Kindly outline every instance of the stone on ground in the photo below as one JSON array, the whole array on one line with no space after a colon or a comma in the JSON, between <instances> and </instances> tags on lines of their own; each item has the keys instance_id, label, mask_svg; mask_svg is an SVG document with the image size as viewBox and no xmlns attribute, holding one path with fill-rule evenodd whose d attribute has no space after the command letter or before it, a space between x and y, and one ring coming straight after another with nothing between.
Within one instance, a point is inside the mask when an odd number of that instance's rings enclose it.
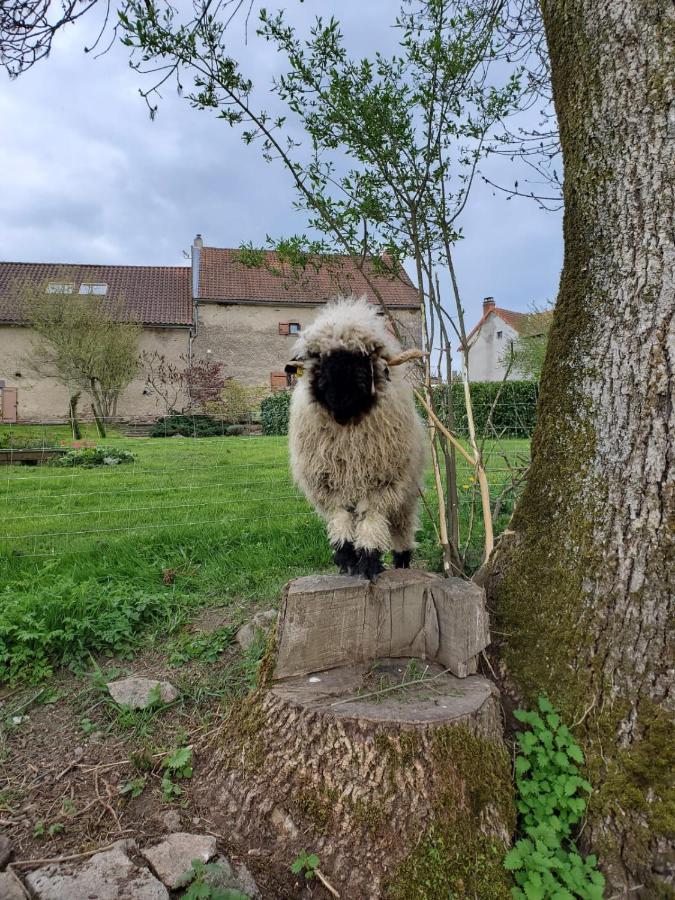
<instances>
[{"instance_id":1,"label":"stone on ground","mask_svg":"<svg viewBox=\"0 0 675 900\"><path fill-rule=\"evenodd\" d=\"M254 900L258 900L262 896L257 884L251 873L245 865L242 863L236 866L236 882L235 887Z\"/></svg>"},{"instance_id":2,"label":"stone on ground","mask_svg":"<svg viewBox=\"0 0 675 900\"><path fill-rule=\"evenodd\" d=\"M128 707L132 709L145 709L155 701L159 689L159 699L164 703L168 703L176 699L179 695L178 690L169 682L137 676L133 676L107 683L107 686L112 697L119 705Z\"/></svg>"},{"instance_id":3,"label":"stone on ground","mask_svg":"<svg viewBox=\"0 0 675 900\"><path fill-rule=\"evenodd\" d=\"M232 866L224 856L220 856L212 863L212 867L203 880L213 889L226 890L235 890L254 900L261 897L260 891L251 873L243 863L236 866L236 870L233 870Z\"/></svg>"},{"instance_id":4,"label":"stone on ground","mask_svg":"<svg viewBox=\"0 0 675 900\"><path fill-rule=\"evenodd\" d=\"M168 836L164 841L152 847L143 849L142 854L150 864L157 875L166 886L173 890L187 883L186 875L191 870L193 860L197 859L206 864L216 853L216 838L208 835L195 835L183 832L179 832Z\"/></svg>"},{"instance_id":5,"label":"stone on ground","mask_svg":"<svg viewBox=\"0 0 675 900\"><path fill-rule=\"evenodd\" d=\"M4 868L11 856L12 850L10 840L4 835L0 835L0 870Z\"/></svg>"},{"instance_id":6,"label":"stone on ground","mask_svg":"<svg viewBox=\"0 0 675 900\"><path fill-rule=\"evenodd\" d=\"M4 872L0 872L0 896L1 900L27 900L28 894L19 878L10 869Z\"/></svg>"},{"instance_id":7,"label":"stone on ground","mask_svg":"<svg viewBox=\"0 0 675 900\"><path fill-rule=\"evenodd\" d=\"M31 893L36 900L104 900L169 900L169 894L165 887L148 869L137 866L126 853L138 849L134 840L124 840L116 843L111 849L98 853L85 862L77 861L49 865L30 872L25 879Z\"/></svg>"},{"instance_id":8,"label":"stone on ground","mask_svg":"<svg viewBox=\"0 0 675 900\"><path fill-rule=\"evenodd\" d=\"M277 616L276 610L267 610L256 614L251 621L243 625L238 631L236 637L237 642L243 650L246 650L254 643L260 632L266 632L276 620Z\"/></svg>"}]
</instances>

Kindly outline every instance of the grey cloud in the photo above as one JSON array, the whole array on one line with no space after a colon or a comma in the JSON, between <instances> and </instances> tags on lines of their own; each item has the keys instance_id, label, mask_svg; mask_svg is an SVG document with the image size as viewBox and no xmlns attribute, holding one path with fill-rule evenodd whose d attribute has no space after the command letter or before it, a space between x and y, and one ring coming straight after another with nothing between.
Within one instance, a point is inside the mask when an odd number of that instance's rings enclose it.
<instances>
[{"instance_id":1,"label":"grey cloud","mask_svg":"<svg viewBox=\"0 0 675 900\"><path fill-rule=\"evenodd\" d=\"M0 258L29 261L179 264L198 230L212 245L237 246L244 241L263 242L266 234L281 235L301 231L304 224L292 207L294 197L288 177L280 167L267 164L249 148L244 147L237 133L209 113L194 110L170 88L166 88L157 119L152 123L138 94L139 77L128 68L124 48L116 47L99 60L83 55L81 47L92 40L97 24L93 19L83 27L72 28L59 39L50 58L14 82L0 80ZM469 322L476 321L482 296L493 293L503 306L526 310L530 302L555 296L561 260L560 215L541 213L534 204L521 200L507 201L479 183L462 222L467 236L457 247L457 261ZM390 25L394 7L386 0L364 4L349 0L336 8L350 45L358 53L372 53L376 45L385 49L393 47L397 35ZM278 71L282 61L249 28L249 44L244 47L242 31L238 39L248 67L263 85ZM514 176L507 159L492 162L495 180L512 181ZM306 4L288 7L297 20L310 20L316 11Z\"/></svg>"}]
</instances>

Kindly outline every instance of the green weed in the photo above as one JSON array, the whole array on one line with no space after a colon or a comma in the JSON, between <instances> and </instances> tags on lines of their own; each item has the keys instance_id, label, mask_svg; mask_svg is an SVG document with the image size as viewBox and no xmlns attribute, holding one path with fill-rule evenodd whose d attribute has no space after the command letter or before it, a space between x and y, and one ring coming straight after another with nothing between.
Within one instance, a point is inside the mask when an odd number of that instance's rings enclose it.
<instances>
[{"instance_id":1,"label":"green weed","mask_svg":"<svg viewBox=\"0 0 675 900\"><path fill-rule=\"evenodd\" d=\"M517 886L512 891L513 900L602 900L605 879L597 869L597 858L591 855L583 859L575 848L573 830L585 811L591 785L579 775L579 768L584 762L583 753L549 701L543 697L538 700L539 712L516 711L515 715L520 722L529 726L531 730L518 733L519 754L516 760L517 805L521 837L504 858L504 867L513 873Z\"/></svg>"},{"instance_id":2,"label":"green weed","mask_svg":"<svg viewBox=\"0 0 675 900\"><path fill-rule=\"evenodd\" d=\"M219 887L209 882L217 879L221 874L221 868L216 864L206 864L199 860L193 860L191 869L185 874L183 883L190 885L182 896L184 900L248 900L247 895L235 889Z\"/></svg>"},{"instance_id":3,"label":"green weed","mask_svg":"<svg viewBox=\"0 0 675 900\"><path fill-rule=\"evenodd\" d=\"M310 880L315 877L317 868L319 867L319 857L315 854L309 854L303 849L291 865L290 869L293 874L297 874L304 873L305 880Z\"/></svg>"},{"instance_id":4,"label":"green weed","mask_svg":"<svg viewBox=\"0 0 675 900\"><path fill-rule=\"evenodd\" d=\"M192 751L190 747L183 747L171 751L163 761L162 766L164 773L162 780L162 794L165 801L170 802L182 796L185 791L176 781L191 778L193 773L192 758Z\"/></svg>"}]
</instances>

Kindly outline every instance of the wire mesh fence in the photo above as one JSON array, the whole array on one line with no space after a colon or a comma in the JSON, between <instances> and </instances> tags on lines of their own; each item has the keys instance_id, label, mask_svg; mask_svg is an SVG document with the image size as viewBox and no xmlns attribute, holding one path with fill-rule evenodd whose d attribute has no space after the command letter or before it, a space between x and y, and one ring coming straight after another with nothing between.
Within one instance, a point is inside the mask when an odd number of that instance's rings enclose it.
<instances>
[{"instance_id":1,"label":"wire mesh fence","mask_svg":"<svg viewBox=\"0 0 675 900\"><path fill-rule=\"evenodd\" d=\"M321 535L322 524L290 479L286 436L228 433L224 422L221 434L204 436L151 436L151 423L119 418L106 423L106 438L99 437L95 424L84 424L81 440L74 440L67 424L0 424L0 502L3 512L0 528L0 556L6 563L28 558L60 558L79 554L106 553L153 544L159 536L169 541L181 542L206 538L220 551L252 530L296 533L300 527ZM529 439L523 436L523 422L530 421L532 412L515 393L509 398L507 384L502 403L511 403L513 429L501 411L498 428L489 421L479 437L489 478L490 494L497 531L504 527L524 481L529 460ZM462 457L457 457L457 486L461 545L469 569L481 563L482 529L474 473ZM430 564L434 564L434 494L430 472L422 512L421 553ZM195 435L199 424L193 416Z\"/></svg>"}]
</instances>

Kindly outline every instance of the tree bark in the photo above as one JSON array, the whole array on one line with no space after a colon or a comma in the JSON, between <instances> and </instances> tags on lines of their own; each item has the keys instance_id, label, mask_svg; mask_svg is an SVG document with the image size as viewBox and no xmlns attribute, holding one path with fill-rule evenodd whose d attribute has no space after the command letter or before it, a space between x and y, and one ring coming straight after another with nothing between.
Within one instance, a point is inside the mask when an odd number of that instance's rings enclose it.
<instances>
[{"instance_id":1,"label":"tree bark","mask_svg":"<svg viewBox=\"0 0 675 900\"><path fill-rule=\"evenodd\" d=\"M482 900L510 900L509 880L502 863L514 824L510 758L504 746L497 689L480 675L457 680L436 663L426 664L427 680L401 686L409 659L382 660L376 668L352 666L333 669L311 678L300 676L262 687L235 711L222 732L200 794L195 797L209 821L246 852L263 854L286 870L302 850L318 854L321 869L344 900L426 900L451 897L478 897Z\"/></svg>"},{"instance_id":2,"label":"tree bark","mask_svg":"<svg viewBox=\"0 0 675 900\"><path fill-rule=\"evenodd\" d=\"M673 533L673 388L674 344L675 8L670 0L542 0L564 164L564 265L542 381L529 484L513 518L513 533L502 542L493 560L491 589L497 606L504 662L523 695L531 701L542 692L559 706L584 746L590 779L595 787L582 840L596 849L608 878L608 895L633 889L631 896L672 897L673 753L670 621L675 585Z\"/></svg>"}]
</instances>

